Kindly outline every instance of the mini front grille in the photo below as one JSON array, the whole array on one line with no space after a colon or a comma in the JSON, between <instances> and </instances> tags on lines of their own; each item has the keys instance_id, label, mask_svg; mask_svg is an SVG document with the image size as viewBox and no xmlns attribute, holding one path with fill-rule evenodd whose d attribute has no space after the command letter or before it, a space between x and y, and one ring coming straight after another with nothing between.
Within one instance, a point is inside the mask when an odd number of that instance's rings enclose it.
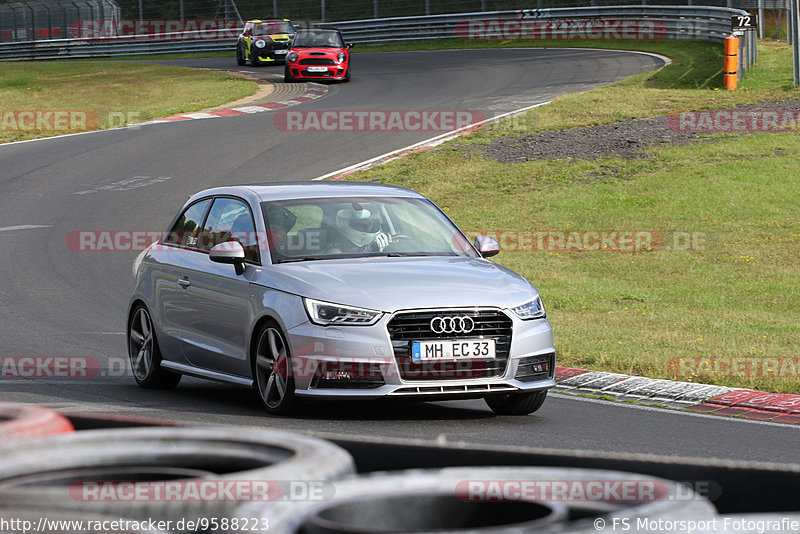
<instances>
[{"instance_id":1,"label":"mini front grille","mask_svg":"<svg viewBox=\"0 0 800 534\"><path fill-rule=\"evenodd\" d=\"M302 65L323 66L332 66L336 64L334 60L329 58L307 58L299 61L298 64Z\"/></svg>"},{"instance_id":2,"label":"mini front grille","mask_svg":"<svg viewBox=\"0 0 800 534\"><path fill-rule=\"evenodd\" d=\"M398 313L387 325L391 339L395 358L402 380L451 380L496 377L504 375L510 350L513 320L498 310L474 309L463 310L448 309ZM495 340L496 355L495 359L462 359L443 361L414 362L411 356L411 344L416 341L470 339L485 339L490 338ZM458 333L438 334L431 329L431 321L438 317L442 318L457 317L468 317L475 323L470 332Z\"/></svg>"}]
</instances>

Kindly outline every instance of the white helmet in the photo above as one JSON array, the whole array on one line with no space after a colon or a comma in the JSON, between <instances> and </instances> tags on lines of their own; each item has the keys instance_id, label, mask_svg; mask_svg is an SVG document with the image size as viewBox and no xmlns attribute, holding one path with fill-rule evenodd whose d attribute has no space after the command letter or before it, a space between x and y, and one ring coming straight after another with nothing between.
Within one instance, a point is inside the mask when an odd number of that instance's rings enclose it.
<instances>
[{"instance_id":1,"label":"white helmet","mask_svg":"<svg viewBox=\"0 0 800 534\"><path fill-rule=\"evenodd\" d=\"M372 216L370 211L357 205L352 208L348 208L342 209L337 212L336 223L338 229L342 235L359 247L363 247L373 242L376 238L380 229L380 222L379 218Z\"/></svg>"}]
</instances>

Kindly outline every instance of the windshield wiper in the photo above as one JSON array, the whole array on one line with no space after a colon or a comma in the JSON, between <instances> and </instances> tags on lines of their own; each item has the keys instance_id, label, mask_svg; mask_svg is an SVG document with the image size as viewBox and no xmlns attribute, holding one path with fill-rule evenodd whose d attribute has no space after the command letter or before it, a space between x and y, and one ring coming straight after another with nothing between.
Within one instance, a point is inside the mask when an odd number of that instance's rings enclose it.
<instances>
[{"instance_id":1,"label":"windshield wiper","mask_svg":"<svg viewBox=\"0 0 800 534\"><path fill-rule=\"evenodd\" d=\"M279 264L284 263L290 263L308 261L320 260L327 259L331 258L328 256L305 256L303 257L289 258L277 260L279 261L275 262Z\"/></svg>"}]
</instances>

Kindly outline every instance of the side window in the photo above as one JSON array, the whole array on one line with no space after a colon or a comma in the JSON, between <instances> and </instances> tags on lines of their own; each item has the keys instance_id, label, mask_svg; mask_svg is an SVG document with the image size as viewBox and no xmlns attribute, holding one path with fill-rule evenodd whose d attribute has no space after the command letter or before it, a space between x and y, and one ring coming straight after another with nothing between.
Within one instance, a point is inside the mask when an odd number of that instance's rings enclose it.
<instances>
[{"instance_id":1,"label":"side window","mask_svg":"<svg viewBox=\"0 0 800 534\"><path fill-rule=\"evenodd\" d=\"M200 248L207 250L220 243L234 240L240 242L245 251L246 260L258 262L259 260L256 234L252 214L247 204L239 200L230 198L216 198L209 212L202 234L202 240Z\"/></svg>"},{"instance_id":2,"label":"side window","mask_svg":"<svg viewBox=\"0 0 800 534\"><path fill-rule=\"evenodd\" d=\"M198 248L200 231L204 216L211 202L210 198L195 203L188 207L182 214L164 238L164 244L194 248Z\"/></svg>"}]
</instances>

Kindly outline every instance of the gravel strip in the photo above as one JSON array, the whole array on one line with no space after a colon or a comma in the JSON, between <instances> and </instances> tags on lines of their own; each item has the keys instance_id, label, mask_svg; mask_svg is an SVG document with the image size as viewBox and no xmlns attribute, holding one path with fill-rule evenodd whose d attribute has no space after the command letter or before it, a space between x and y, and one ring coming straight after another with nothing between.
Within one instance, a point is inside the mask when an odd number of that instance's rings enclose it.
<instances>
[{"instance_id":1,"label":"gravel strip","mask_svg":"<svg viewBox=\"0 0 800 534\"><path fill-rule=\"evenodd\" d=\"M484 157L507 163L529 161L573 158L591 160L605 156L628 158L643 157L642 150L648 147L670 144L684 145L702 140L706 142L708 133L697 133L669 128L667 115L653 118L627 120L612 124L547 131L511 137L501 138L480 148ZM800 99L791 99L775 102L763 103L730 109L729 111L769 110L774 111L800 111Z\"/></svg>"}]
</instances>

